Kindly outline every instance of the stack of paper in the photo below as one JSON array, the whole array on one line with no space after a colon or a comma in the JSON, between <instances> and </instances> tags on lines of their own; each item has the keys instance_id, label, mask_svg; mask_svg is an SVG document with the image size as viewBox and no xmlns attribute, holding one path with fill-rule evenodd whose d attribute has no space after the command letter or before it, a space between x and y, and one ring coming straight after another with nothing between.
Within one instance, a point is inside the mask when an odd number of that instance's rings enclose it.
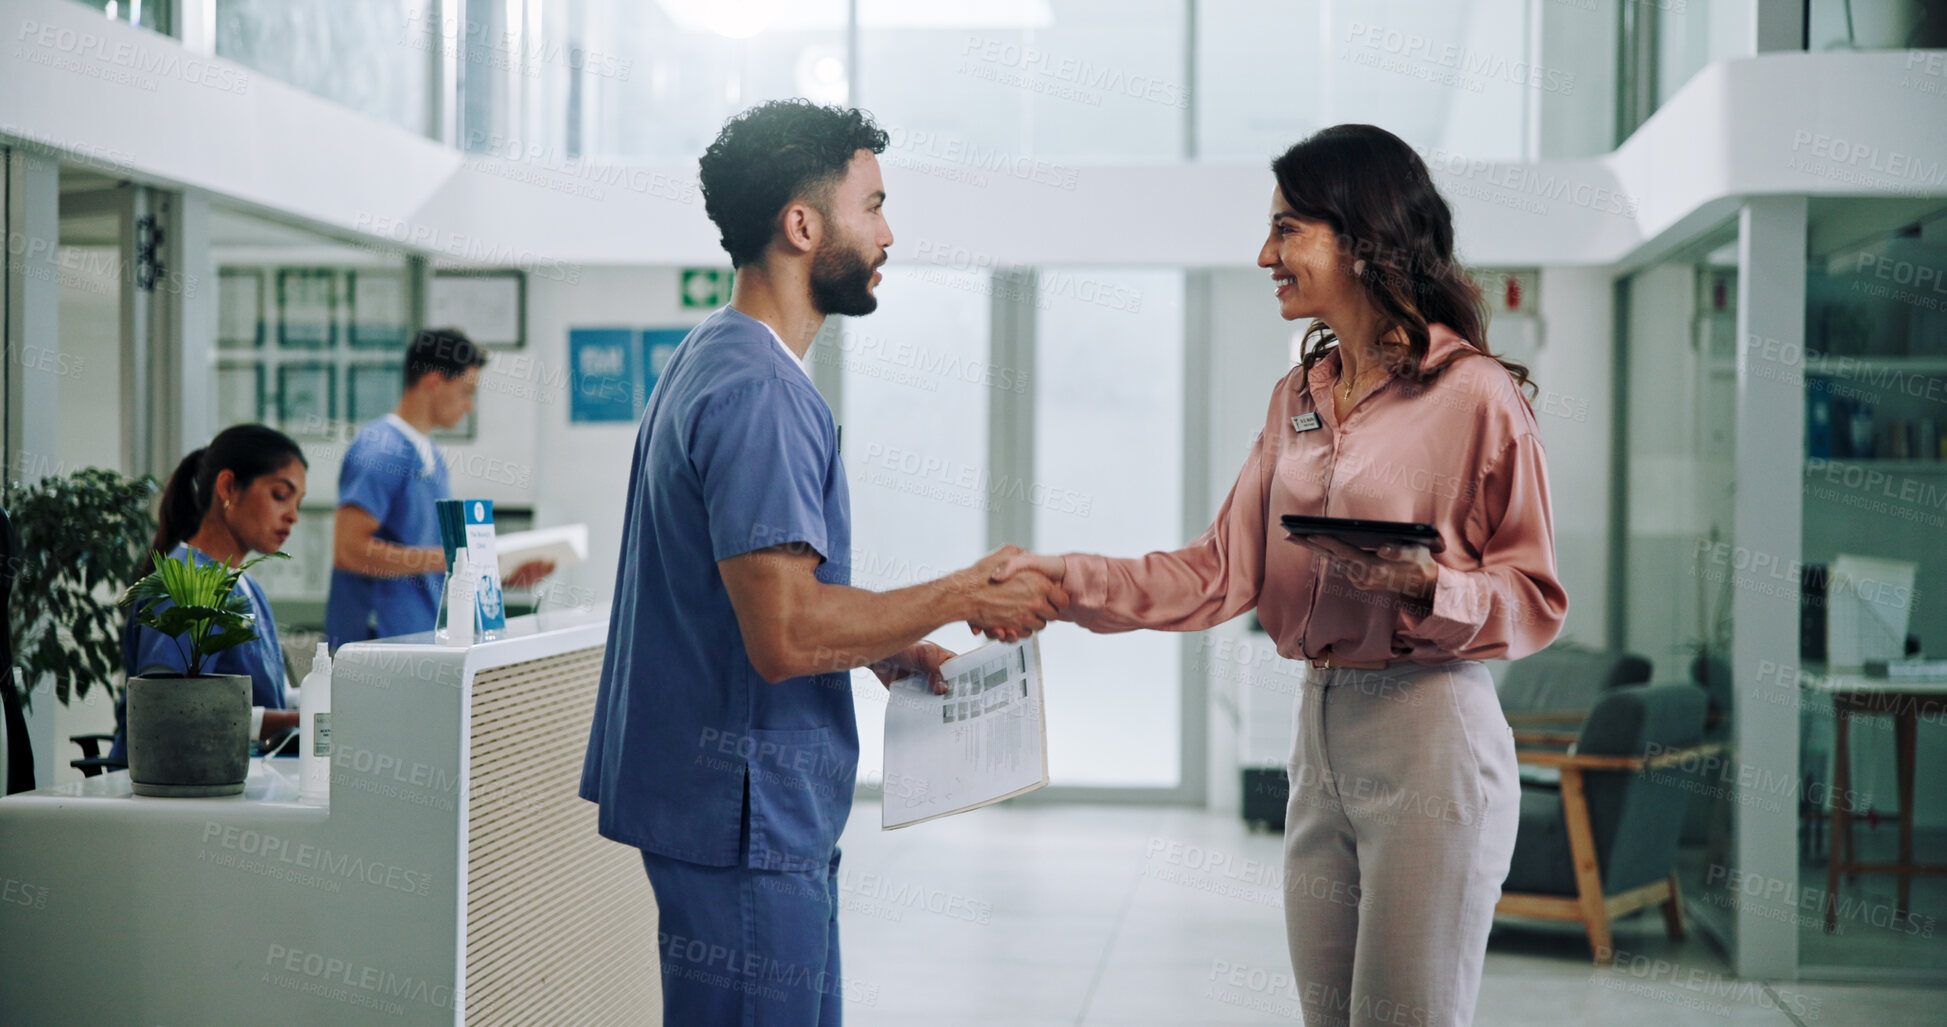
<instances>
[{"instance_id":1,"label":"stack of paper","mask_svg":"<svg viewBox=\"0 0 1947 1027\"><path fill-rule=\"evenodd\" d=\"M1037 638L1033 636L1014 644L993 643L948 661L941 668L951 687L945 696L935 695L924 677L908 678L892 684L885 721L883 830L896 828L978 808L1043 787L1048 783L1046 735Z\"/></svg>"},{"instance_id":2,"label":"stack of paper","mask_svg":"<svg viewBox=\"0 0 1947 1027\"><path fill-rule=\"evenodd\" d=\"M553 561L558 569L585 561L587 554L587 525L578 523L568 525L502 534L496 538L496 550L500 575L504 578L522 565L535 560Z\"/></svg>"},{"instance_id":3,"label":"stack of paper","mask_svg":"<svg viewBox=\"0 0 1947 1027\"><path fill-rule=\"evenodd\" d=\"M1868 660L1896 660L1903 657L1917 568L1912 562L1865 557L1838 553L1827 577L1827 665L1836 668L1859 668Z\"/></svg>"}]
</instances>

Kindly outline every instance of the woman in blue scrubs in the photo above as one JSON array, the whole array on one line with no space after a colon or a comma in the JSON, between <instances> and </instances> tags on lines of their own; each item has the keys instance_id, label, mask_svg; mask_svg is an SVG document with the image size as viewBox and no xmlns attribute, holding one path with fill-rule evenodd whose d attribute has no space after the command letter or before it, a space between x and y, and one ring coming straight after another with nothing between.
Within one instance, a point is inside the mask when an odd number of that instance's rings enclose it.
<instances>
[{"instance_id":1,"label":"woman in blue scrubs","mask_svg":"<svg viewBox=\"0 0 1947 1027\"><path fill-rule=\"evenodd\" d=\"M210 445L187 455L173 473L163 493L157 533L150 548L171 558L192 558L200 565L215 562L239 564L253 553L278 553L292 531L306 487L307 462L296 442L280 432L259 424L236 425L218 434ZM205 674L247 674L252 680L252 737L269 738L297 725L298 715L287 696L285 666L270 605L262 589L247 574L241 576L234 591L249 601L258 640L223 651L205 664ZM184 673L187 641L138 625L131 614L122 636L123 668L128 675ZM126 762L124 709L117 701L117 736L109 758Z\"/></svg>"}]
</instances>

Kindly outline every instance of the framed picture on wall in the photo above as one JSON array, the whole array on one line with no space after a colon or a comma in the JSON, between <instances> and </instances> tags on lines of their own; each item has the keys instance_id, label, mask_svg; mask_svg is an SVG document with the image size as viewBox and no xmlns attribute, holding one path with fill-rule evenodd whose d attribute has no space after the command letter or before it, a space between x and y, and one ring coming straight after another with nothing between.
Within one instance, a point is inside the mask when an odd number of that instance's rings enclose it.
<instances>
[{"instance_id":1,"label":"framed picture on wall","mask_svg":"<svg viewBox=\"0 0 1947 1027\"><path fill-rule=\"evenodd\" d=\"M258 422L264 419L263 366L254 364L223 364L218 366L216 380L216 399L219 427L227 427L242 423Z\"/></svg>"},{"instance_id":2,"label":"framed picture on wall","mask_svg":"<svg viewBox=\"0 0 1947 1027\"><path fill-rule=\"evenodd\" d=\"M396 408L403 391L403 364L398 362L349 365L347 369L348 418L357 426L382 417Z\"/></svg>"},{"instance_id":3,"label":"framed picture on wall","mask_svg":"<svg viewBox=\"0 0 1947 1027\"><path fill-rule=\"evenodd\" d=\"M264 326L262 296L263 275L260 270L244 268L223 268L218 271L218 325L217 340L219 349L257 349L263 345Z\"/></svg>"},{"instance_id":4,"label":"framed picture on wall","mask_svg":"<svg viewBox=\"0 0 1947 1027\"><path fill-rule=\"evenodd\" d=\"M287 363L277 368L279 421L285 431L301 435L312 436L328 434L335 412L335 385L333 364L320 363Z\"/></svg>"},{"instance_id":5,"label":"framed picture on wall","mask_svg":"<svg viewBox=\"0 0 1947 1027\"><path fill-rule=\"evenodd\" d=\"M477 271L437 271L432 278L428 300L427 327L457 327L475 343L489 348L516 348L525 345L525 275L520 270Z\"/></svg>"},{"instance_id":6,"label":"framed picture on wall","mask_svg":"<svg viewBox=\"0 0 1947 1027\"><path fill-rule=\"evenodd\" d=\"M347 273L350 308L348 341L351 347L365 349L403 349L407 339L409 318L407 281L403 272L382 270L354 270Z\"/></svg>"},{"instance_id":7,"label":"framed picture on wall","mask_svg":"<svg viewBox=\"0 0 1947 1027\"><path fill-rule=\"evenodd\" d=\"M337 340L339 297L339 271L331 268L287 268L279 270L277 280L280 345L287 348L326 349L335 346Z\"/></svg>"}]
</instances>

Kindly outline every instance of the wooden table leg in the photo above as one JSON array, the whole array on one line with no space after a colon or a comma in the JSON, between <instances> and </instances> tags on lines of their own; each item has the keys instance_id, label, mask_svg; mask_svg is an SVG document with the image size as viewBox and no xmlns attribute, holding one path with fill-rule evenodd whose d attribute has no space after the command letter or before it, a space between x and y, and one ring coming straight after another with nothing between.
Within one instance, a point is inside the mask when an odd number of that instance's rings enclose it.
<instances>
[{"instance_id":1,"label":"wooden table leg","mask_svg":"<svg viewBox=\"0 0 1947 1027\"><path fill-rule=\"evenodd\" d=\"M1825 899L1825 928L1828 934L1836 932L1836 896L1842 867L1849 856L1851 792L1850 788L1847 703L1843 697L1834 697L1835 732L1831 832L1828 861L1828 878Z\"/></svg>"},{"instance_id":2,"label":"wooden table leg","mask_svg":"<svg viewBox=\"0 0 1947 1027\"><path fill-rule=\"evenodd\" d=\"M1908 916L1913 865L1913 824L1917 713L1908 702L1894 713L1897 783L1899 800L1897 893L1896 916L1903 919Z\"/></svg>"}]
</instances>

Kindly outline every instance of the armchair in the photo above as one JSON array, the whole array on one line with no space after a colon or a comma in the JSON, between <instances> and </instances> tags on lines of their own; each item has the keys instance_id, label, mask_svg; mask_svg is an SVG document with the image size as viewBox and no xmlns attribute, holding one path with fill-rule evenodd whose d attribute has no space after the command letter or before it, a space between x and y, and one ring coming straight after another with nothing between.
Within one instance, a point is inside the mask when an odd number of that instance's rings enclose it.
<instances>
[{"instance_id":1,"label":"armchair","mask_svg":"<svg viewBox=\"0 0 1947 1027\"><path fill-rule=\"evenodd\" d=\"M1579 724L1598 700L1611 689L1650 681L1653 666L1647 659L1634 653L1596 650L1570 644L1560 643L1509 664L1498 689L1504 713L1515 728Z\"/></svg>"},{"instance_id":2,"label":"armchair","mask_svg":"<svg viewBox=\"0 0 1947 1027\"><path fill-rule=\"evenodd\" d=\"M1705 756L1723 749L1721 743L1702 743L1707 696L1687 681L1611 690L1595 704L1568 751L1531 747L1560 742L1561 733L1515 731L1520 764L1559 769L1559 786L1523 784L1515 853L1496 913L1583 922L1598 966L1612 963L1611 920L1651 905L1661 905L1669 935L1675 940L1684 937L1682 897L1673 867L1691 780Z\"/></svg>"}]
</instances>

